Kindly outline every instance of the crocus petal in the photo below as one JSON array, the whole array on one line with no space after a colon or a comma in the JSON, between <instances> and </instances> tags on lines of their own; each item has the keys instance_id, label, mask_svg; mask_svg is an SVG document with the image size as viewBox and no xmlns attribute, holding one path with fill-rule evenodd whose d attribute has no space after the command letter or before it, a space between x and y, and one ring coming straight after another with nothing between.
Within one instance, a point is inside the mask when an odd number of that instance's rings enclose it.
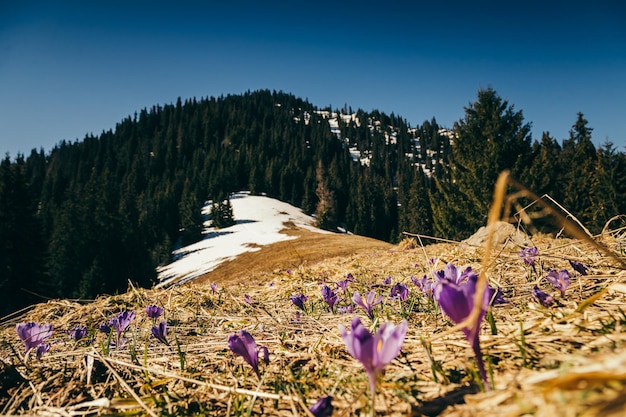
<instances>
[{"instance_id":1,"label":"crocus petal","mask_svg":"<svg viewBox=\"0 0 626 417\"><path fill-rule=\"evenodd\" d=\"M167 345L169 344L167 340L167 330L166 321L161 321L158 326L152 326L151 330L154 337L158 340Z\"/></svg>"},{"instance_id":2,"label":"crocus petal","mask_svg":"<svg viewBox=\"0 0 626 417\"><path fill-rule=\"evenodd\" d=\"M265 365L269 365L269 351L267 347L265 346L261 346L260 345L258 354L262 353L263 355L263 360L265 364Z\"/></svg>"},{"instance_id":3,"label":"crocus petal","mask_svg":"<svg viewBox=\"0 0 626 417\"><path fill-rule=\"evenodd\" d=\"M573 269L582 275L587 275L588 266L587 266L582 263L578 261L573 260L569 260L569 262Z\"/></svg>"},{"instance_id":4,"label":"crocus petal","mask_svg":"<svg viewBox=\"0 0 626 417\"><path fill-rule=\"evenodd\" d=\"M308 410L316 417L331 417L333 412L332 399L334 398L331 396L327 396L321 398L313 405Z\"/></svg>"},{"instance_id":5,"label":"crocus petal","mask_svg":"<svg viewBox=\"0 0 626 417\"><path fill-rule=\"evenodd\" d=\"M156 305L149 305L148 307L147 305L145 311L149 318L155 319L160 317L164 312L163 308Z\"/></svg>"},{"instance_id":6,"label":"crocus petal","mask_svg":"<svg viewBox=\"0 0 626 417\"><path fill-rule=\"evenodd\" d=\"M550 307L555 304L555 301L553 297L539 289L539 287L535 285L533 288L533 295L539 302L542 306L547 308Z\"/></svg>"},{"instance_id":7,"label":"crocus petal","mask_svg":"<svg viewBox=\"0 0 626 417\"><path fill-rule=\"evenodd\" d=\"M364 309L368 309L367 308L364 302L363 302L361 294L358 292L354 292L353 294L352 301L356 304Z\"/></svg>"},{"instance_id":8,"label":"crocus petal","mask_svg":"<svg viewBox=\"0 0 626 417\"><path fill-rule=\"evenodd\" d=\"M435 298L446 315L456 324L460 323L468 317L473 308L473 302L472 298L467 296L466 291L461 287L451 282L445 280L440 282L435 286L434 295Z\"/></svg>"},{"instance_id":9,"label":"crocus petal","mask_svg":"<svg viewBox=\"0 0 626 417\"><path fill-rule=\"evenodd\" d=\"M352 322L351 327L352 332L348 333L344 327L340 325L339 329L347 349L350 354L362 364L369 377L371 394L374 395L377 376L382 372L383 368L391 362L399 353L405 337L408 325L406 321L397 327L390 323L384 323L374 335L369 332L362 324L359 317L355 317Z\"/></svg>"},{"instance_id":10,"label":"crocus petal","mask_svg":"<svg viewBox=\"0 0 626 417\"><path fill-rule=\"evenodd\" d=\"M69 330L69 335L72 340L77 341L83 338L87 335L87 328L83 326L75 326L70 332Z\"/></svg>"},{"instance_id":11,"label":"crocus petal","mask_svg":"<svg viewBox=\"0 0 626 417\"><path fill-rule=\"evenodd\" d=\"M389 322L382 324L374 336L375 346L377 351L375 357L374 367L377 371L381 371L387 365L400 353L406 334L408 327L407 321L405 319L400 325L396 326Z\"/></svg>"},{"instance_id":12,"label":"crocus petal","mask_svg":"<svg viewBox=\"0 0 626 417\"><path fill-rule=\"evenodd\" d=\"M16 330L20 338L24 343L26 348L26 352L40 345L45 340L51 336L53 332L53 326L49 324L41 324L32 322L16 324Z\"/></svg>"},{"instance_id":13,"label":"crocus petal","mask_svg":"<svg viewBox=\"0 0 626 417\"><path fill-rule=\"evenodd\" d=\"M530 266L534 266L535 264L535 258L538 254L538 249L535 247L528 247L519 251L518 254L523 260L526 264Z\"/></svg>"},{"instance_id":14,"label":"crocus petal","mask_svg":"<svg viewBox=\"0 0 626 417\"><path fill-rule=\"evenodd\" d=\"M460 277L461 275L459 271L454 264L450 263L448 263L445 268L444 271L444 277L456 284L459 284Z\"/></svg>"},{"instance_id":15,"label":"crocus petal","mask_svg":"<svg viewBox=\"0 0 626 417\"><path fill-rule=\"evenodd\" d=\"M295 294L291 296L291 300L294 305L303 310L305 310L305 306L304 304L308 299L308 297L302 294Z\"/></svg>"},{"instance_id":16,"label":"crocus petal","mask_svg":"<svg viewBox=\"0 0 626 417\"><path fill-rule=\"evenodd\" d=\"M566 290L570 284L570 276L568 270L561 270L559 273L555 270L550 270L547 276L545 277L548 282L550 282L553 287L561 292L561 296L564 296Z\"/></svg>"},{"instance_id":17,"label":"crocus petal","mask_svg":"<svg viewBox=\"0 0 626 417\"><path fill-rule=\"evenodd\" d=\"M41 359L42 356L50 350L50 344L46 343L42 343L37 346L36 355L38 359Z\"/></svg>"},{"instance_id":18,"label":"crocus petal","mask_svg":"<svg viewBox=\"0 0 626 417\"><path fill-rule=\"evenodd\" d=\"M234 333L228 336L228 344L231 351L237 355L242 356L245 361L251 366L257 375L259 375L258 360L258 352L255 340L250 333L245 330L241 330L238 334Z\"/></svg>"},{"instance_id":19,"label":"crocus petal","mask_svg":"<svg viewBox=\"0 0 626 417\"><path fill-rule=\"evenodd\" d=\"M373 307L381 302L383 297L381 295L375 300L376 295L375 291L369 291L365 296L365 301L359 292L354 292L352 299L353 302L363 308L367 315L373 320Z\"/></svg>"},{"instance_id":20,"label":"crocus petal","mask_svg":"<svg viewBox=\"0 0 626 417\"><path fill-rule=\"evenodd\" d=\"M406 300L407 296L408 298L409 291L405 284L401 283L396 283L392 288L390 292L390 297L394 298L398 298L402 301Z\"/></svg>"}]
</instances>

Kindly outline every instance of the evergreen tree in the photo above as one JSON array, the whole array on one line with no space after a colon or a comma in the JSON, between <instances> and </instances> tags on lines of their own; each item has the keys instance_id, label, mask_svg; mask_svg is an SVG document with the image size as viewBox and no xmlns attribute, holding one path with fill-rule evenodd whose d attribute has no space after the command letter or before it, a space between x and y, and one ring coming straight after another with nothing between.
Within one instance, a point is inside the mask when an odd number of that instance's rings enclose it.
<instances>
[{"instance_id":1,"label":"evergreen tree","mask_svg":"<svg viewBox=\"0 0 626 417\"><path fill-rule=\"evenodd\" d=\"M452 181L445 186L457 189L455 200L464 202L440 208L451 211L444 216L450 220L438 219L439 222L449 221L453 218L462 217L452 222L462 226L455 235L468 235L486 223L487 214L492 200L493 190L499 174L504 170L511 170L513 176L520 178L528 164L531 153L530 125L524 123L522 111L517 111L498 95L492 88L478 92L478 100L465 109L465 118L455 123L450 173ZM448 194L447 199L454 198L450 191L441 189L441 194ZM440 228L448 230L456 229L451 223Z\"/></svg>"},{"instance_id":2,"label":"evergreen tree","mask_svg":"<svg viewBox=\"0 0 626 417\"><path fill-rule=\"evenodd\" d=\"M36 201L33 197L32 191L26 175L27 168L23 155L19 155L13 164L7 155L0 163L0 314L4 314L27 305L36 300L32 293L38 293L43 277L43 265L44 249L41 233L41 229L36 210Z\"/></svg>"},{"instance_id":3,"label":"evergreen tree","mask_svg":"<svg viewBox=\"0 0 626 417\"><path fill-rule=\"evenodd\" d=\"M316 209L316 222L318 227L331 230L337 226L335 193L330 189L329 182L327 175L320 160L317 165L316 176L317 185L316 190L316 194L318 201Z\"/></svg>"},{"instance_id":4,"label":"evergreen tree","mask_svg":"<svg viewBox=\"0 0 626 417\"><path fill-rule=\"evenodd\" d=\"M593 218L591 197L590 192L592 188L593 174L597 161L596 149L591 140L591 133L593 129L587 126L588 122L584 117L582 113L578 113L577 119L569 133L569 138L563 142L563 150L560 155L559 162L561 175L560 180L563 191L563 198L562 203L564 207L584 224L591 223Z\"/></svg>"},{"instance_id":5,"label":"evergreen tree","mask_svg":"<svg viewBox=\"0 0 626 417\"><path fill-rule=\"evenodd\" d=\"M549 132L544 132L542 136L541 142L534 142L532 149L532 161L529 171L529 179L526 183L531 190L539 196L547 194L556 199L560 199L561 194L557 182L557 177L560 171L559 166L559 156L561 151L561 147L555 139L550 136Z\"/></svg>"},{"instance_id":6,"label":"evergreen tree","mask_svg":"<svg viewBox=\"0 0 626 417\"><path fill-rule=\"evenodd\" d=\"M597 233L601 231L608 220L617 215L625 213L624 211L620 211L619 202L623 200L626 193L626 159L620 158L612 143L608 141L602 145L598 151L598 156L596 166L592 176L592 183L590 191L591 205L590 209L591 219L590 228Z\"/></svg>"},{"instance_id":7,"label":"evergreen tree","mask_svg":"<svg viewBox=\"0 0 626 417\"><path fill-rule=\"evenodd\" d=\"M229 198L215 202L213 202L210 211L209 215L212 221L212 226L216 228L225 228L234 225L236 222L234 217L231 203Z\"/></svg>"}]
</instances>

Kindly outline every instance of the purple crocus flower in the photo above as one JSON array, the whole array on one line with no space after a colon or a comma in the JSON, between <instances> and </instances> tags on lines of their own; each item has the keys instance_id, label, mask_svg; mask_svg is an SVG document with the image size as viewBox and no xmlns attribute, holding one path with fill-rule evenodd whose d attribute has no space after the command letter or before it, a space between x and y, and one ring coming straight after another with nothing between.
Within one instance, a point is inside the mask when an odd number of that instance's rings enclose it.
<instances>
[{"instance_id":1,"label":"purple crocus flower","mask_svg":"<svg viewBox=\"0 0 626 417\"><path fill-rule=\"evenodd\" d=\"M330 311L333 312L334 308L334 306L338 300L338 296L337 295L331 288L326 285L324 285L321 289L322 297L329 307Z\"/></svg>"},{"instance_id":2,"label":"purple crocus flower","mask_svg":"<svg viewBox=\"0 0 626 417\"><path fill-rule=\"evenodd\" d=\"M573 260L569 260L569 262L572 268L576 271L582 275L587 275L587 271L589 268L588 266L578 261Z\"/></svg>"},{"instance_id":3,"label":"purple crocus flower","mask_svg":"<svg viewBox=\"0 0 626 417\"><path fill-rule=\"evenodd\" d=\"M413 283L421 290L426 297L431 298L433 297L433 282L425 275L420 279L415 278L417 277L411 276L410 278Z\"/></svg>"},{"instance_id":4,"label":"purple crocus flower","mask_svg":"<svg viewBox=\"0 0 626 417\"><path fill-rule=\"evenodd\" d=\"M375 299L376 295L375 291L373 290L365 294L365 301L359 292L354 292L352 299L353 302L363 308L366 313L371 320L374 318L373 313L373 307L382 302L383 297L381 296Z\"/></svg>"},{"instance_id":5,"label":"purple crocus flower","mask_svg":"<svg viewBox=\"0 0 626 417\"><path fill-rule=\"evenodd\" d=\"M44 341L52 335L53 331L53 326L49 324L41 324L33 322L28 322L26 323L21 323L16 325L16 330L18 335L25 345L26 350L25 353L28 353L31 349L36 348L43 344ZM41 356L38 351L37 357Z\"/></svg>"},{"instance_id":6,"label":"purple crocus flower","mask_svg":"<svg viewBox=\"0 0 626 417\"><path fill-rule=\"evenodd\" d=\"M386 285L391 285L392 281L392 277L390 276L383 279L383 284Z\"/></svg>"},{"instance_id":7,"label":"purple crocus flower","mask_svg":"<svg viewBox=\"0 0 626 417\"><path fill-rule=\"evenodd\" d=\"M258 357L260 352L263 351L263 359L266 364L269 364L269 352L266 346L257 347L255 340L250 333L245 330L241 330L239 334L235 333L230 334L228 338L228 344L231 351L237 355L242 357L254 370L258 377L260 378Z\"/></svg>"},{"instance_id":8,"label":"purple crocus flower","mask_svg":"<svg viewBox=\"0 0 626 417\"><path fill-rule=\"evenodd\" d=\"M42 356L50 350L50 344L48 343L42 343L38 345L36 351L36 355L38 359L41 359Z\"/></svg>"},{"instance_id":9,"label":"purple crocus flower","mask_svg":"<svg viewBox=\"0 0 626 417\"><path fill-rule=\"evenodd\" d=\"M72 340L77 341L87 336L87 327L78 325L68 332L69 336Z\"/></svg>"},{"instance_id":10,"label":"purple crocus flower","mask_svg":"<svg viewBox=\"0 0 626 417\"><path fill-rule=\"evenodd\" d=\"M337 308L337 312L340 314L352 314L354 310L354 304L351 304L347 306L342 306Z\"/></svg>"},{"instance_id":11,"label":"purple crocus flower","mask_svg":"<svg viewBox=\"0 0 626 417\"><path fill-rule=\"evenodd\" d=\"M439 280L447 280L457 285L467 280L472 276L476 276L476 273L473 272L471 267L468 266L464 271L458 268L452 263L448 263L444 270L437 271L434 276Z\"/></svg>"},{"instance_id":12,"label":"purple crocus flower","mask_svg":"<svg viewBox=\"0 0 626 417\"><path fill-rule=\"evenodd\" d=\"M539 289L539 287L535 285L533 288L533 295L539 302L543 307L548 308L554 305L555 303L555 299L550 295L546 293Z\"/></svg>"},{"instance_id":13,"label":"purple crocus flower","mask_svg":"<svg viewBox=\"0 0 626 417\"><path fill-rule=\"evenodd\" d=\"M407 320L396 326L389 322L383 323L375 334L370 333L368 329L362 324L359 317L355 317L352 321L351 326L351 333L347 332L343 325L339 325L339 329L347 349L350 354L356 359L361 362L368 375L370 384L370 391L373 399L374 398L377 379L386 365L387 365L400 353L408 327Z\"/></svg>"},{"instance_id":14,"label":"purple crocus flower","mask_svg":"<svg viewBox=\"0 0 626 417\"><path fill-rule=\"evenodd\" d=\"M210 284L210 288L212 292L212 293L216 293L218 288L218 284L216 283L212 283Z\"/></svg>"},{"instance_id":15,"label":"purple crocus flower","mask_svg":"<svg viewBox=\"0 0 626 417\"><path fill-rule=\"evenodd\" d=\"M327 396L321 398L313 405L308 410L316 417L331 417L333 412L332 399L334 398L331 396Z\"/></svg>"},{"instance_id":16,"label":"purple crocus flower","mask_svg":"<svg viewBox=\"0 0 626 417\"><path fill-rule=\"evenodd\" d=\"M444 313L456 324L461 323L470 316L475 306L474 299L478 277L476 274L472 274L467 281L458 284L446 279L441 280L435 287L434 292L434 296ZM480 326L488 310L490 301L490 291L486 287L484 294L480 314L474 323L468 327L464 327L462 330L473 350L476 357L478 368L486 389L489 389L488 381L480 347L479 334Z\"/></svg>"},{"instance_id":17,"label":"purple crocus flower","mask_svg":"<svg viewBox=\"0 0 626 417\"><path fill-rule=\"evenodd\" d=\"M160 307L156 305L147 305L145 309L147 315L154 320L155 320L161 316L164 312L164 308Z\"/></svg>"},{"instance_id":18,"label":"purple crocus flower","mask_svg":"<svg viewBox=\"0 0 626 417\"><path fill-rule=\"evenodd\" d=\"M253 305L251 298L252 297L248 294L244 294L244 302L250 305Z\"/></svg>"},{"instance_id":19,"label":"purple crocus flower","mask_svg":"<svg viewBox=\"0 0 626 417\"><path fill-rule=\"evenodd\" d=\"M157 327L157 325L153 325L151 329L152 335L158 340L166 345L169 345L169 342L167 340L167 326L165 321L161 321Z\"/></svg>"},{"instance_id":20,"label":"purple crocus flower","mask_svg":"<svg viewBox=\"0 0 626 417\"><path fill-rule=\"evenodd\" d=\"M521 257L525 264L526 264L533 267L535 266L536 258L538 254L538 248L536 247L526 247L518 252L518 255Z\"/></svg>"},{"instance_id":21,"label":"purple crocus flower","mask_svg":"<svg viewBox=\"0 0 626 417\"><path fill-rule=\"evenodd\" d=\"M308 296L306 296L302 294L295 294L291 296L291 300L294 305L304 311L306 311L305 307L305 303L308 299Z\"/></svg>"},{"instance_id":22,"label":"purple crocus flower","mask_svg":"<svg viewBox=\"0 0 626 417\"><path fill-rule=\"evenodd\" d=\"M108 326L116 331L117 335L117 346L119 346L122 340L121 336L126 330L135 316L135 311L124 311L119 313L114 317L108 321Z\"/></svg>"},{"instance_id":23,"label":"purple crocus flower","mask_svg":"<svg viewBox=\"0 0 626 417\"><path fill-rule=\"evenodd\" d=\"M487 290L489 297L491 307L492 306L502 304L506 304L510 302L505 299L501 288L494 289L488 285L487 286Z\"/></svg>"},{"instance_id":24,"label":"purple crocus flower","mask_svg":"<svg viewBox=\"0 0 626 417\"><path fill-rule=\"evenodd\" d=\"M344 292L348 291L347 290L348 285L350 282L350 280L346 279L339 281L336 284L338 289L340 289Z\"/></svg>"},{"instance_id":25,"label":"purple crocus flower","mask_svg":"<svg viewBox=\"0 0 626 417\"><path fill-rule=\"evenodd\" d=\"M570 284L570 275L568 271L564 269L559 272L555 270L550 270L548 274L545 278L554 288L560 291L562 298L564 295L566 290Z\"/></svg>"},{"instance_id":26,"label":"purple crocus flower","mask_svg":"<svg viewBox=\"0 0 626 417\"><path fill-rule=\"evenodd\" d=\"M400 301L404 301L408 298L409 292L409 291L406 285L402 283L396 283L391 289L390 293L390 297L396 299L394 298L398 298Z\"/></svg>"}]
</instances>

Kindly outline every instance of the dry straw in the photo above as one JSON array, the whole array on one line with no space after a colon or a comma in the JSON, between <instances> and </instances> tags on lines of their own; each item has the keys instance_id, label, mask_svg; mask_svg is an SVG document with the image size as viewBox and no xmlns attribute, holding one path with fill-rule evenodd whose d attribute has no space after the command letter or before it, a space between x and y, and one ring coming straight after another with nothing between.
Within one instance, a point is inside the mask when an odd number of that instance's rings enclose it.
<instances>
[{"instance_id":1,"label":"dry straw","mask_svg":"<svg viewBox=\"0 0 626 417\"><path fill-rule=\"evenodd\" d=\"M0 331L0 415L81 416L111 414L142 415L252 415L309 416L308 407L322 396L333 395L334 416L361 415L368 411L368 379L359 364L346 351L337 326L348 326L355 313L361 315L364 323L371 328L385 321L409 320L409 330L400 356L387 367L378 387L377 408L378 415L507 416L617 416L626 413L626 339L621 330L626 321L623 309L626 291L624 218L614 218L600 236L590 236L574 217L545 196L539 199L504 172L498 181L483 244L476 246L467 242L440 242L428 245L419 243L427 237L415 234L391 250L372 250L303 265L290 271L284 269L268 271L264 279L228 285L228 277L223 277L215 293L206 284L147 290L129 286L127 293L89 301L51 300L4 319ZM481 393L472 352L462 334L419 291L410 280L443 268L447 261L461 267L470 266L479 273L480 283L500 287L509 303L493 308L493 327L482 325L481 342L495 390ZM340 282L349 272L355 278L345 295L340 292L340 307L352 292L374 290L387 298L375 315L374 324L357 310L352 314L329 313L320 295L320 285ZM533 285L551 291L542 277L551 269L568 268L570 259L589 264L589 275L572 274L573 283L555 307L543 308L530 296ZM261 366L259 379L243 360L228 350L227 335L244 328L271 351L269 366ZM23 355L24 348L15 331L15 324L26 321L51 323L55 329L50 351L40 359ZM136 310L137 316L125 334L126 342L121 348L106 347L106 337L96 327L123 310ZM149 303L165 307L169 346L160 343L149 333L153 322L143 310ZM557 238L540 234L518 238L538 217L547 215L556 220ZM383 279L391 276L394 283L403 281L412 290L408 305L388 299L390 287L383 284ZM539 248L538 275L534 275L516 254L526 244ZM93 341L72 342L65 332L80 324L89 327ZM307 312L300 312L290 301L291 294L308 294ZM503 229L502 220L517 227Z\"/></svg>"}]
</instances>

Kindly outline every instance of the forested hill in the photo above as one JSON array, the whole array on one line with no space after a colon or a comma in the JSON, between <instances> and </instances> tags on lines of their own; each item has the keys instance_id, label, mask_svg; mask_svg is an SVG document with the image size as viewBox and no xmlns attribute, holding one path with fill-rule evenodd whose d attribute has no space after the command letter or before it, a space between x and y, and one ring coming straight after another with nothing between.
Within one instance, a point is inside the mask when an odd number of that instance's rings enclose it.
<instances>
[{"instance_id":1,"label":"forested hill","mask_svg":"<svg viewBox=\"0 0 626 417\"><path fill-rule=\"evenodd\" d=\"M157 265L168 262L172 248L201 238L201 207L207 200L224 201L231 192L242 190L264 193L316 214L320 226L331 229L340 226L358 234L396 242L403 230L455 239L465 237L484 224L495 178L502 169L509 169L539 195L548 193L597 232L608 218L626 211L626 157L608 143L597 150L591 141L591 129L579 113L569 136L560 143L546 132L540 141L531 141L530 128L521 113L490 89L479 91L477 100L465 109L465 117L450 130L444 129L434 119L413 127L397 115L348 109L320 109L307 101L282 92L261 91L216 98L194 99L144 110L120 122L113 130L72 143L62 142L48 153L33 150L29 156L5 157L0 167L0 312L9 312L36 299L30 292L47 297L87 297L126 289L129 278L140 285L151 285Z\"/></svg>"}]
</instances>

